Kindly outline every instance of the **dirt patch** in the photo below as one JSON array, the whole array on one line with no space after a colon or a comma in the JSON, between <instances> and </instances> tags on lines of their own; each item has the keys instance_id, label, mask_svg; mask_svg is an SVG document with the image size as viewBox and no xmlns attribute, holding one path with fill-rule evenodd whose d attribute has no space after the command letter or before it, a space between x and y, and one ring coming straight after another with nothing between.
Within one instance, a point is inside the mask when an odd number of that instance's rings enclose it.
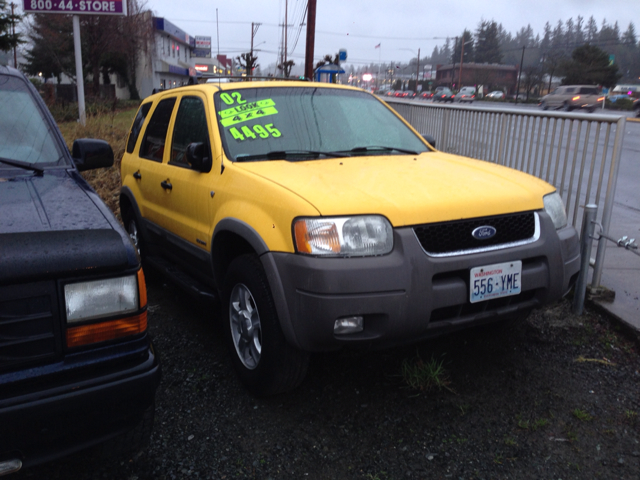
<instances>
[{"instance_id":1,"label":"dirt patch","mask_svg":"<svg viewBox=\"0 0 640 480\"><path fill-rule=\"evenodd\" d=\"M535 312L528 320L507 328L472 330L408 347L379 352L347 351L314 356L307 380L296 391L264 400L252 399L241 386L232 371L214 308L203 306L164 283L152 279L149 283L150 329L162 361L163 379L157 395L156 425L149 450L133 458L91 467L74 458L22 473L15 478L86 479L118 478L131 480L200 478L313 479L515 479L637 479L640 466L640 362L636 340L625 337L610 320L588 309L582 317L571 315L568 301ZM410 388L403 375L403 367L421 362L441 365L445 387Z\"/></svg>"}]
</instances>

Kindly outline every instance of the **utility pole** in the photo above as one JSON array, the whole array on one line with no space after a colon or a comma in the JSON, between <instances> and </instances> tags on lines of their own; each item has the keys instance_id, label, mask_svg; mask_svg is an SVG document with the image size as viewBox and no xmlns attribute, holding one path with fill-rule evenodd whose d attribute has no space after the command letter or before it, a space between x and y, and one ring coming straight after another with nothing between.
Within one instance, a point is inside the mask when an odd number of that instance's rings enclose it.
<instances>
[{"instance_id":1,"label":"utility pole","mask_svg":"<svg viewBox=\"0 0 640 480\"><path fill-rule=\"evenodd\" d=\"M285 9L284 36L284 60L283 67L286 69L284 70L286 73L287 51L287 40L288 34L287 36L288 24L288 0L285 0Z\"/></svg>"},{"instance_id":2,"label":"utility pole","mask_svg":"<svg viewBox=\"0 0 640 480\"><path fill-rule=\"evenodd\" d=\"M316 0L308 0L307 7L308 8L307 17L306 47L305 52L305 77L308 79L313 79L313 62L314 52L315 34L316 12Z\"/></svg>"},{"instance_id":3,"label":"utility pole","mask_svg":"<svg viewBox=\"0 0 640 480\"><path fill-rule=\"evenodd\" d=\"M461 41L462 42L461 47L461 58L459 72L459 87L462 87L462 68L463 64L464 46L465 45L464 38L464 34Z\"/></svg>"},{"instance_id":4,"label":"utility pole","mask_svg":"<svg viewBox=\"0 0 640 480\"><path fill-rule=\"evenodd\" d=\"M453 64L451 74L452 72L452 79L451 86L452 90L454 89L455 81L455 48L457 44L458 37L456 36L454 41L454 45L453 49L454 53L452 56Z\"/></svg>"},{"instance_id":5,"label":"utility pole","mask_svg":"<svg viewBox=\"0 0 640 480\"><path fill-rule=\"evenodd\" d=\"M418 90L418 86L420 67L420 48L418 49L417 64L416 83L415 91L417 92Z\"/></svg>"},{"instance_id":6,"label":"utility pole","mask_svg":"<svg viewBox=\"0 0 640 480\"><path fill-rule=\"evenodd\" d=\"M15 22L14 9L16 5L13 2L9 5L11 6L12 24L12 34L14 41L15 39ZM16 45L14 45L13 50L14 62L14 66L17 70L17 62Z\"/></svg>"},{"instance_id":7,"label":"utility pole","mask_svg":"<svg viewBox=\"0 0 640 480\"><path fill-rule=\"evenodd\" d=\"M520 81L522 72L524 55L526 46L522 46L522 54L521 58L520 69L518 77L516 92L515 103L517 106L519 93Z\"/></svg>"},{"instance_id":8,"label":"utility pole","mask_svg":"<svg viewBox=\"0 0 640 480\"><path fill-rule=\"evenodd\" d=\"M261 24L252 22L251 27L251 42L250 57L252 60L253 56L254 37L258 30ZM253 74L253 65L250 72L248 72L251 77Z\"/></svg>"}]
</instances>

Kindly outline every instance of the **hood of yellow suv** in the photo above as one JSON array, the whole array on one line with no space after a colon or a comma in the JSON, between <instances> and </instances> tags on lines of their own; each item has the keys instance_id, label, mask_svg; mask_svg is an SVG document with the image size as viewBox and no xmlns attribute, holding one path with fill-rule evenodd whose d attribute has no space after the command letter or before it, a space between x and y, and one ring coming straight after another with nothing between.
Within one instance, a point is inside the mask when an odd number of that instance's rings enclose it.
<instances>
[{"instance_id":1,"label":"hood of yellow suv","mask_svg":"<svg viewBox=\"0 0 640 480\"><path fill-rule=\"evenodd\" d=\"M418 155L364 156L292 162L284 160L240 163L234 165L271 181L293 192L308 201L324 216L364 214L382 214L395 226L411 225L542 209L544 195L555 190L552 186L532 176L490 163L438 152L428 152Z\"/></svg>"}]
</instances>

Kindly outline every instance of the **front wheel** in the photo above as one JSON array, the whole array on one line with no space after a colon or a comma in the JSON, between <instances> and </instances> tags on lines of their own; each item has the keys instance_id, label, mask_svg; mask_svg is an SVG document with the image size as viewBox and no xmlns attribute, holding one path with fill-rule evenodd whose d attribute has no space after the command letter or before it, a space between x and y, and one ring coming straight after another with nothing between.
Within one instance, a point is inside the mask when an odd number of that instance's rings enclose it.
<instances>
[{"instance_id":1,"label":"front wheel","mask_svg":"<svg viewBox=\"0 0 640 480\"><path fill-rule=\"evenodd\" d=\"M570 112L572 110L571 107L568 102L565 102L563 105L563 110L566 112Z\"/></svg>"},{"instance_id":2,"label":"front wheel","mask_svg":"<svg viewBox=\"0 0 640 480\"><path fill-rule=\"evenodd\" d=\"M541 104L542 110L548 110L549 107L548 106L544 100Z\"/></svg>"},{"instance_id":3,"label":"front wheel","mask_svg":"<svg viewBox=\"0 0 640 480\"><path fill-rule=\"evenodd\" d=\"M147 253L143 242L140 229L134 212L132 208L128 207L122 211L122 217L123 223L127 232L142 259Z\"/></svg>"},{"instance_id":4,"label":"front wheel","mask_svg":"<svg viewBox=\"0 0 640 480\"><path fill-rule=\"evenodd\" d=\"M290 345L284 337L265 273L261 263L256 255L244 255L237 258L231 263L225 279L224 294L226 309L226 320L227 340L234 367L240 379L247 389L255 396L267 396L285 392L295 388L303 381L308 367L310 355Z\"/></svg>"}]
</instances>

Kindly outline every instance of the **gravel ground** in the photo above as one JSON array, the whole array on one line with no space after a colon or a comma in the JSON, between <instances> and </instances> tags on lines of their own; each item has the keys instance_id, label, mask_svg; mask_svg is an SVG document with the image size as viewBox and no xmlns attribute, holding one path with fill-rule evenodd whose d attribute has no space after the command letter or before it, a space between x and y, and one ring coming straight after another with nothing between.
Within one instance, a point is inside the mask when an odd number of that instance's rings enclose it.
<instances>
[{"instance_id":1,"label":"gravel ground","mask_svg":"<svg viewBox=\"0 0 640 480\"><path fill-rule=\"evenodd\" d=\"M625 336L612 321L589 309L581 318L571 315L568 301L534 312L528 320L507 328L467 331L409 347L383 351L348 351L314 356L306 382L289 394L259 400L249 396L234 376L215 312L154 278L149 283L150 330L163 364L163 379L157 394L156 424L149 449L132 458L89 465L81 455L14 475L13 479L292 479L357 479L380 480L408 478L423 479L640 479L640 359L637 340ZM403 376L403 368L428 364L442 367L439 387L411 388Z\"/></svg>"}]
</instances>

